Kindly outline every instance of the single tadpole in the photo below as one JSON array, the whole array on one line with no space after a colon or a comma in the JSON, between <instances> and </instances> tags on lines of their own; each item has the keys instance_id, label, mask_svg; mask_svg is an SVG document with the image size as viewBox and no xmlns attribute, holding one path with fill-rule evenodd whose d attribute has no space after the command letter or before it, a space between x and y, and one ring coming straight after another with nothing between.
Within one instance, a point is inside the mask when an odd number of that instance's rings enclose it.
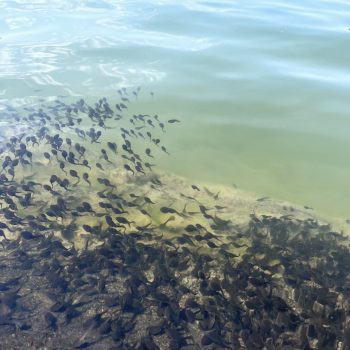
<instances>
[{"instance_id":1,"label":"single tadpole","mask_svg":"<svg viewBox=\"0 0 350 350\"><path fill-rule=\"evenodd\" d=\"M117 154L117 144L114 142L107 142L107 146L108 146L110 150L116 154Z\"/></svg>"},{"instance_id":2,"label":"single tadpole","mask_svg":"<svg viewBox=\"0 0 350 350\"><path fill-rule=\"evenodd\" d=\"M148 147L145 151L146 155L152 158L154 158L152 154L151 153L150 147L149 149Z\"/></svg>"},{"instance_id":3,"label":"single tadpole","mask_svg":"<svg viewBox=\"0 0 350 350\"><path fill-rule=\"evenodd\" d=\"M89 184L89 186L91 186L91 182L89 180L89 174L87 173L83 173L83 180Z\"/></svg>"},{"instance_id":4,"label":"single tadpole","mask_svg":"<svg viewBox=\"0 0 350 350\"><path fill-rule=\"evenodd\" d=\"M45 159L49 160L49 164L51 161L51 157L49 153L48 152L44 152L44 155Z\"/></svg>"},{"instance_id":5,"label":"single tadpole","mask_svg":"<svg viewBox=\"0 0 350 350\"><path fill-rule=\"evenodd\" d=\"M124 167L127 171L132 172L133 175L135 175L135 173L128 164L124 164Z\"/></svg>"},{"instance_id":6,"label":"single tadpole","mask_svg":"<svg viewBox=\"0 0 350 350\"><path fill-rule=\"evenodd\" d=\"M77 172L78 171L76 171L72 169L69 171L69 172L71 176L78 179L78 180L75 184L75 185L79 183L80 182L80 178Z\"/></svg>"}]
</instances>

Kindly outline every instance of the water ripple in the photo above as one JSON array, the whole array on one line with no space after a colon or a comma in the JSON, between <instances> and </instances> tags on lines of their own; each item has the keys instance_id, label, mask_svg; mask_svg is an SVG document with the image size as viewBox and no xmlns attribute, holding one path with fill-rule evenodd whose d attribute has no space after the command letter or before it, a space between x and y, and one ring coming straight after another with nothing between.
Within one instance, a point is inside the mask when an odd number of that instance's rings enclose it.
<instances>
[{"instance_id":1,"label":"water ripple","mask_svg":"<svg viewBox=\"0 0 350 350\"><path fill-rule=\"evenodd\" d=\"M342 88L342 85L350 85L350 73L346 70L334 69L336 68L317 66L317 67L308 65L304 62L290 61L285 60L283 61L275 61L271 60L266 62L268 66L272 67L273 71L281 75L307 81L313 81L323 83L330 83L338 86L338 88Z\"/></svg>"}]
</instances>

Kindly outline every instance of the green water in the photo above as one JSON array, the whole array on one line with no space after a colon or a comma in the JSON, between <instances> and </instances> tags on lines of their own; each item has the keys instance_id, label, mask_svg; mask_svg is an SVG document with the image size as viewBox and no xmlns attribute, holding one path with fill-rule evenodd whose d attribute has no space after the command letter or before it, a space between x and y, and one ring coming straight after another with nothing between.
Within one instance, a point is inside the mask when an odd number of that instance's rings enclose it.
<instances>
[{"instance_id":1,"label":"green water","mask_svg":"<svg viewBox=\"0 0 350 350\"><path fill-rule=\"evenodd\" d=\"M288 1L283 3L271 1L184 1L179 3L171 1L150 2L140 1L48 1L28 2L7 0L0 3L0 102L29 105L36 102L38 98L55 99L59 96L94 98L114 96L119 87L142 86L138 106L164 117L181 119L182 123L171 129L163 138L172 157L161 156L157 160L161 168L186 177L196 182L208 182L238 186L242 189L312 207L320 214L330 218L348 218L350 205L349 112L349 98L350 76L348 65L350 55L349 32L350 5L343 1ZM155 92L154 99L149 95L150 90Z\"/></svg>"}]
</instances>

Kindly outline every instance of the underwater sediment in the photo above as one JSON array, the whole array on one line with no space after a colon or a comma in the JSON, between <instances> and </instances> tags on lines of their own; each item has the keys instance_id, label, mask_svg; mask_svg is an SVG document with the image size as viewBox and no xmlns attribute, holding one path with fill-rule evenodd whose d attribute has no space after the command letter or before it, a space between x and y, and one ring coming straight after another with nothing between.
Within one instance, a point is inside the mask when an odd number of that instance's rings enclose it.
<instances>
[{"instance_id":1,"label":"underwater sediment","mask_svg":"<svg viewBox=\"0 0 350 350\"><path fill-rule=\"evenodd\" d=\"M265 198L249 199L236 190L189 183L183 179L154 169L157 152L169 153L164 143L167 128L179 123L177 119L162 120L158 115L141 114L133 110L140 92L120 89L118 103L102 98L94 104L81 100L71 103L58 100L29 107L4 106L1 119L5 126L1 137L0 210L0 349L294 349L348 349L350 345L349 319L350 267L349 238L326 223L285 203L280 204Z\"/></svg>"}]
</instances>

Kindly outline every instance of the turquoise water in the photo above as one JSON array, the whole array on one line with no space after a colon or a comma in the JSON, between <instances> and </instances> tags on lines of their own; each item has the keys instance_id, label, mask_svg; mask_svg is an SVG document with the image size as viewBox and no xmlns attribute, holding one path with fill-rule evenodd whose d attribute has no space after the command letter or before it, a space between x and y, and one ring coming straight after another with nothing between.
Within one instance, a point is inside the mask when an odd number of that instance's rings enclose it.
<instances>
[{"instance_id":1,"label":"turquoise water","mask_svg":"<svg viewBox=\"0 0 350 350\"><path fill-rule=\"evenodd\" d=\"M87 1L58 0L15 1L0 1L0 100L17 105L34 103L40 98L55 100L59 96L93 98L104 96L113 98L120 87L143 87L138 101L145 111L155 111L161 116L181 119L182 125L172 129L166 135L166 143L171 152L171 157L161 157L158 163L163 168L196 181L220 183L309 206L324 216L348 218L350 205L350 159L349 155L350 105L349 99L350 73L348 63L350 55L350 3L343 1L287 1L283 2L265 1Z\"/></svg>"}]
</instances>

